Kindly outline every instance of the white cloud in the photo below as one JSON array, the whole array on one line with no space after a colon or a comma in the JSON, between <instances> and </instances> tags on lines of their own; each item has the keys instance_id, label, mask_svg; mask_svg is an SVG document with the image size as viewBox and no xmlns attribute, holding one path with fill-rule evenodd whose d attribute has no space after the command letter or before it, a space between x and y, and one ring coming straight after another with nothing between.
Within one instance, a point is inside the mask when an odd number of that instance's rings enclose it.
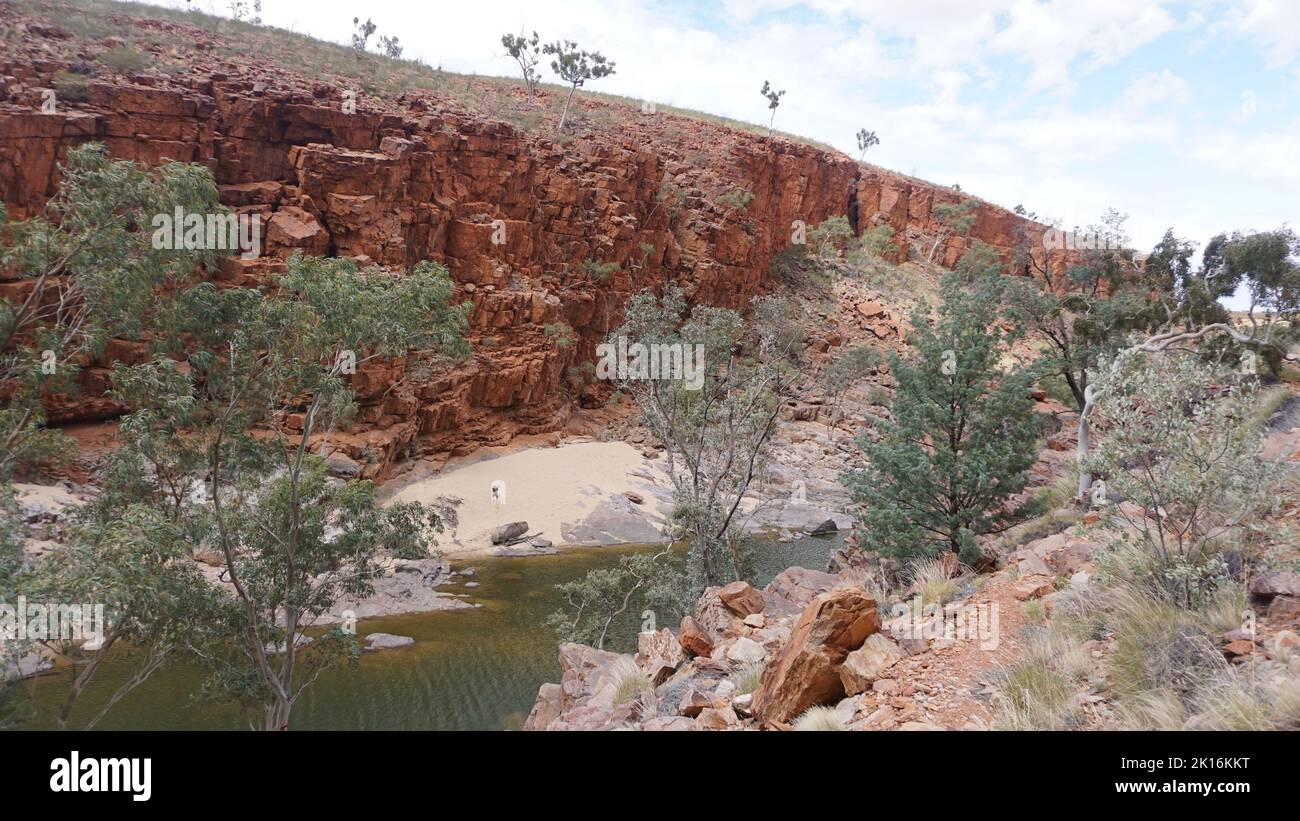
<instances>
[{"instance_id":1,"label":"white cloud","mask_svg":"<svg viewBox=\"0 0 1300 821\"><path fill-rule=\"evenodd\" d=\"M993 51L1030 63L1032 69L1027 86L1035 91L1053 88L1069 90L1074 84L1074 64L1082 59L1092 68L1110 64L1174 29L1176 24L1160 2L1135 3L1130 0L1095 0L1085 3L1062 0L1039 2L1035 0L1018 0L1010 11L1010 22L991 39Z\"/></svg>"},{"instance_id":2,"label":"white cloud","mask_svg":"<svg viewBox=\"0 0 1300 821\"><path fill-rule=\"evenodd\" d=\"M1300 194L1300 164L1296 163L1300 155L1300 134L1293 128L1290 132L1247 136L1228 133L1216 133L1198 137L1188 153L1195 160L1211 163L1221 170L1244 175L1256 180L1290 188L1293 194Z\"/></svg>"},{"instance_id":3,"label":"white cloud","mask_svg":"<svg viewBox=\"0 0 1300 821\"><path fill-rule=\"evenodd\" d=\"M1300 9L1293 0L1240 0L1225 14L1224 21L1233 31L1251 38L1263 45L1266 59L1269 65L1276 68L1288 65L1300 56Z\"/></svg>"},{"instance_id":4,"label":"white cloud","mask_svg":"<svg viewBox=\"0 0 1300 821\"><path fill-rule=\"evenodd\" d=\"M1158 74L1150 72L1136 80L1125 89L1117 105L1118 110L1131 114L1140 114L1164 103L1184 104L1190 99L1191 91L1189 84L1180 77L1169 70L1165 69Z\"/></svg>"}]
</instances>

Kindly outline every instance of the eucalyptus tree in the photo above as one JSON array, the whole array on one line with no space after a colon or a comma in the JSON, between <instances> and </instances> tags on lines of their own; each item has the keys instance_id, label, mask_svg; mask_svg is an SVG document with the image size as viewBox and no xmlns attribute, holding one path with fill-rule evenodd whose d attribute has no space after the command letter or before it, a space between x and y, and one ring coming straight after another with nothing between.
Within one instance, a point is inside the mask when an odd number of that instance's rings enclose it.
<instances>
[{"instance_id":1,"label":"eucalyptus tree","mask_svg":"<svg viewBox=\"0 0 1300 821\"><path fill-rule=\"evenodd\" d=\"M588 81L602 78L615 73L615 63L610 61L598 52L589 52L580 49L575 41L565 40L543 45L542 52L553 57L551 67L553 71L571 86L566 99L557 131L562 132L567 119L567 115L574 92Z\"/></svg>"}]
</instances>

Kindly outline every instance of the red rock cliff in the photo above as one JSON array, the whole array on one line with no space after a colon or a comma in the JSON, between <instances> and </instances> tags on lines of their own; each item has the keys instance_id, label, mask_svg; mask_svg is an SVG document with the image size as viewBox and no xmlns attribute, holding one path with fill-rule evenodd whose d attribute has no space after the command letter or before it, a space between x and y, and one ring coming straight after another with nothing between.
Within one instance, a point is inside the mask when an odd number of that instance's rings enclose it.
<instances>
[{"instance_id":1,"label":"red rock cliff","mask_svg":"<svg viewBox=\"0 0 1300 821\"><path fill-rule=\"evenodd\" d=\"M765 286L772 256L789 245L793 220L812 226L830 216L849 214L857 229L886 220L899 236L931 230L934 204L959 201L963 194L865 166L833 151L668 114L641 115L635 109L586 100L579 105L616 111L616 126L557 141L547 129L529 134L432 93L406 94L394 99L358 98L355 113L347 113L341 84L325 84L262 64L237 64L211 56L206 32L146 19L135 25L167 27L196 43L182 75L145 74L92 78L84 100L41 112L42 90L79 57L59 28L14 21L26 27L26 51L0 61L0 195L14 219L35 213L56 188L58 163L69 145L102 140L114 156L153 164L166 158L209 165L227 206L263 215L264 256L257 260L226 259L220 277L232 282L255 283L297 248L312 254L347 255L399 268L430 258L447 264L462 298L472 301L472 359L448 373L405 380L401 361L359 373L354 383L363 408L348 446L373 458L367 473L380 476L414 453L459 451L559 428L582 395L565 379L568 366L590 360L629 294L670 280L680 282L697 301L740 307ZM1004 210L982 203L971 235L1009 253L1020 225L1043 230ZM115 411L102 394L108 361L86 370L84 399L54 406L56 419L95 418ZM576 344L559 348L542 330L555 322L572 326ZM587 260L620 266L605 281L583 269ZM947 265L958 258L969 240L956 238L942 251ZM21 292L23 282L0 282L7 296ZM504 224L504 243L494 243L493 223ZM114 354L127 357L130 346L117 345Z\"/></svg>"}]
</instances>

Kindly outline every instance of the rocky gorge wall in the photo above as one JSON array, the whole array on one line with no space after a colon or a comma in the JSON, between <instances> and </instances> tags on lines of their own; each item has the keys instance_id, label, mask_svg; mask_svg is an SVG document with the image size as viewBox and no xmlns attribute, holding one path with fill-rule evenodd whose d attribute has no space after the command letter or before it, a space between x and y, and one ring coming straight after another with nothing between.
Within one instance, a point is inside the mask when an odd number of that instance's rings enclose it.
<instances>
[{"instance_id":1,"label":"rocky gorge wall","mask_svg":"<svg viewBox=\"0 0 1300 821\"><path fill-rule=\"evenodd\" d=\"M344 256L402 269L429 258L446 264L457 286L456 298L471 301L472 358L452 369L408 378L402 360L364 368L353 380L363 410L341 444L364 462L366 475L383 476L415 454L449 454L563 427L574 405L599 403L602 392L571 377L570 366L590 361L630 293L676 280L699 302L739 308L769 285L772 256L789 246L793 221L813 226L830 216L849 214L856 231L886 221L900 237L932 231L934 205L959 202L966 195L867 166L813 145L739 131L672 114L639 114L634 109L586 100L579 104L620 109L620 127L557 139L548 132L529 133L431 94L359 99L352 114L340 86L196 54L191 70L178 77L147 73L89 81L84 99L42 112L43 91L73 62L25 55L0 60L0 195L12 220L36 214L57 187L58 164L69 147L90 140L104 142L114 157L154 164L168 158L211 167L225 206L262 217L262 246L259 259L226 258L217 277L232 284L256 284L294 252ZM103 418L120 411L102 396L112 358L131 358L137 348L123 341L85 372L80 396L52 398L51 417L59 422ZM1009 212L981 202L970 238L954 237L941 252L950 266L974 238L1009 254L1021 226L1043 230ZM20 299L29 283L0 271L0 295ZM544 329L562 323L573 328L574 344L561 347ZM603 278L583 263L619 266ZM31 38L58 38L58 29L46 27Z\"/></svg>"}]
</instances>

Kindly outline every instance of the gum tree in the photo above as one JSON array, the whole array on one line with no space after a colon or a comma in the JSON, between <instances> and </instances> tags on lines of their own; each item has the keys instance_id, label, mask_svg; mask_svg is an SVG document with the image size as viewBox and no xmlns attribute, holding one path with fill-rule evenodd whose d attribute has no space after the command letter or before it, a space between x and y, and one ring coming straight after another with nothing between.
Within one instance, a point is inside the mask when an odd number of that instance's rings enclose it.
<instances>
[{"instance_id":1,"label":"gum tree","mask_svg":"<svg viewBox=\"0 0 1300 821\"><path fill-rule=\"evenodd\" d=\"M536 68L540 60L539 43L539 36L535 30L530 40L522 33L518 35L504 34L501 41L508 55L518 63L527 89L529 104L533 103L536 88L540 78Z\"/></svg>"},{"instance_id":2,"label":"gum tree","mask_svg":"<svg viewBox=\"0 0 1300 821\"><path fill-rule=\"evenodd\" d=\"M880 143L879 139L874 131L868 131L864 128L859 130L856 135L858 147L860 151L860 162L865 161L865 154L868 149Z\"/></svg>"},{"instance_id":3,"label":"gum tree","mask_svg":"<svg viewBox=\"0 0 1300 821\"><path fill-rule=\"evenodd\" d=\"M373 35L377 27L368 17L363 24L359 17L354 17L353 22L354 30L351 36L351 46L355 52L359 55L365 52L367 48L369 38Z\"/></svg>"},{"instance_id":4,"label":"gum tree","mask_svg":"<svg viewBox=\"0 0 1300 821\"><path fill-rule=\"evenodd\" d=\"M73 513L65 543L54 557L24 572L12 559L25 534L11 516L0 520L0 596L26 591L49 601L104 602L108 624L103 643L76 649L77 670L57 720L63 727L82 722L76 705L106 658L121 644L133 645L131 675L86 724L95 724L119 699L179 653L196 655L209 668L204 693L234 701L256 714L256 727L287 728L293 705L322 670L357 653L354 639L333 629L307 647L304 635L342 596L361 597L371 589L381 549L396 557L426 556L444 512L416 505L377 506L370 481L343 481L327 476L328 434L355 413L349 373L373 358L409 357L425 363L463 353L467 307L451 304L452 285L443 268L426 262L403 275L341 261L293 257L285 273L260 288L217 287L202 277L215 252L155 247L146 228L155 214L221 214L211 173L203 167L168 164L152 171L110 159L100 146L73 148L49 217L3 226L0 264L24 275L41 298L3 305L4 364L16 376L4 397L5 450L4 490L14 468L41 456L41 400L50 387L32 374L46 350L56 350L55 363L85 361L113 337L136 340L146 353L142 362L116 365L111 377L112 397L128 409L119 426L119 446L104 459L96 477L99 498ZM193 547L220 555L229 592L199 577L190 553Z\"/></svg>"},{"instance_id":5,"label":"gum tree","mask_svg":"<svg viewBox=\"0 0 1300 821\"><path fill-rule=\"evenodd\" d=\"M588 81L602 78L615 73L615 63L608 60L598 52L589 52L579 49L576 42L569 40L552 42L542 47L542 52L553 57L550 68L571 87L566 99L559 125L557 131L562 132L567 119L567 115L574 92Z\"/></svg>"},{"instance_id":6,"label":"gum tree","mask_svg":"<svg viewBox=\"0 0 1300 821\"><path fill-rule=\"evenodd\" d=\"M971 198L967 198L956 204L943 203L934 206L932 213L936 226L934 233L930 236L923 236L913 243L914 250L928 263L933 263L936 254L954 236L962 236L968 233L974 225L977 217L978 201ZM929 242L929 248L925 247L925 242Z\"/></svg>"},{"instance_id":7,"label":"gum tree","mask_svg":"<svg viewBox=\"0 0 1300 821\"><path fill-rule=\"evenodd\" d=\"M216 258L209 250L157 249L136 229L158 213L172 214L174 207L200 214L218 211L215 185L201 167L169 162L150 172L131 162L112 161L102 144L90 143L70 149L61 170L61 185L41 214L20 222L6 222L0 206L0 270L11 270L25 284L15 298L0 296L0 440L0 482L7 482L18 465L49 455L59 436L46 426L42 396L72 390L81 365L101 353L111 337L138 339L146 331L156 289L183 281L197 265L209 264Z\"/></svg>"},{"instance_id":8,"label":"gum tree","mask_svg":"<svg viewBox=\"0 0 1300 821\"><path fill-rule=\"evenodd\" d=\"M222 213L210 172L199 166L167 162L151 171L129 161L112 161L103 145L91 143L71 148L60 170L60 186L41 214L22 221L6 222L0 209L0 270L11 271L25 286L15 300L0 297L0 600L10 601L20 594L42 601L103 603L110 626L99 648L79 647L51 636L45 648L74 660L73 684L56 720L67 727L76 701L118 639L125 639L141 650L131 658L127 681L112 695L105 710L151 674L175 646L177 615L194 600L181 592L194 577L172 560L185 543L170 524L144 528L150 514L125 507L107 509L97 502L73 514L66 545L36 569L24 568L19 556L27 531L20 517L12 485L13 475L63 455L69 444L46 424L45 399L77 389L79 369L103 352L108 340L115 337L145 343L160 312L159 293L183 286L196 269L214 263L215 255L206 249L155 248L145 227L155 214L172 214L177 207L190 214ZM19 684L6 684L0 713L28 714L16 705ZM12 658L31 648L0 647L0 655ZM104 711L83 725L93 727Z\"/></svg>"},{"instance_id":9,"label":"gum tree","mask_svg":"<svg viewBox=\"0 0 1300 821\"><path fill-rule=\"evenodd\" d=\"M1243 356L1263 356L1275 364L1300 361L1293 349L1295 339L1293 325L1279 321L1300 314L1300 244L1288 229L1260 234L1215 237L1206 251L1201 269L1193 269L1190 261L1192 244L1179 240L1169 231L1147 259L1140 278L1150 296L1137 330L1129 334L1107 368L1112 371L1122 370L1130 357L1152 354L1196 353L1221 359L1227 353ZM1077 458L1081 466L1077 499L1087 506L1093 477L1086 465L1092 446L1090 419L1102 393L1095 383L1086 387L1078 424ZM1249 327L1239 327L1216 299L1244 286L1250 290L1252 303L1248 315ZM1268 306L1262 319L1254 313L1259 306Z\"/></svg>"},{"instance_id":10,"label":"gum tree","mask_svg":"<svg viewBox=\"0 0 1300 821\"><path fill-rule=\"evenodd\" d=\"M780 100L786 92L785 90L777 91L772 88L769 81L765 80L759 92L767 99L767 106L771 112L769 122L768 136L772 136L775 112L780 104Z\"/></svg>"},{"instance_id":11,"label":"gum tree","mask_svg":"<svg viewBox=\"0 0 1300 821\"><path fill-rule=\"evenodd\" d=\"M1114 353L1124 333L1141 325L1148 306L1149 290L1143 287L1133 252L1120 247L1125 217L1112 210L1103 216L1101 224L1090 229L1091 247L1077 250L1073 260L1066 264L1030 244L1037 233L1022 229L1014 261L1015 269L1028 271L1029 277L1008 277L1003 293L1002 313L1045 349L1042 360L1046 370L1060 375L1070 390L1078 411L1084 409L1086 392L1099 357Z\"/></svg>"},{"instance_id":12,"label":"gum tree","mask_svg":"<svg viewBox=\"0 0 1300 821\"><path fill-rule=\"evenodd\" d=\"M359 270L351 260L293 257L286 272L263 292L198 284L179 297L173 339L188 339L183 374L165 357L131 369L130 379L154 391L174 383L177 403L195 402L198 418L185 427L201 453L199 500L188 513L205 523L205 541L219 554L233 592L209 619L211 629L191 646L211 668L205 691L261 713L255 723L265 729L287 729L294 704L324 669L357 654L352 638L335 627L306 647L306 634L341 597L362 598L371 591L381 547L400 557L424 557L443 521L441 512L417 505L376 506L370 481L337 481L328 477L324 457L329 430L352 417L356 407L347 376L353 364L405 355L412 349L445 356L463 354L466 306L451 305L452 284L443 268L425 261L403 276L376 269ZM149 432L175 432L174 425Z\"/></svg>"},{"instance_id":13,"label":"gum tree","mask_svg":"<svg viewBox=\"0 0 1300 821\"><path fill-rule=\"evenodd\" d=\"M549 620L567 640L604 640L613 618L625 611L638 590L648 602L692 603L705 587L745 578L751 570L740 523L748 511L741 504L766 462L781 403L798 373L792 365L790 346L803 337L774 321L756 320L751 330L736 311L701 305L689 306L681 287L668 286L661 298L646 290L629 299L625 323L610 336L611 343L681 346L686 357L699 345L703 347L703 380L696 382L679 378L625 379L616 386L636 402L648 431L665 446L666 470L675 496L666 534L674 541L686 541L685 555L677 557L665 550L652 557L623 561L616 569L591 571L583 580L559 587L567 604Z\"/></svg>"}]
</instances>

